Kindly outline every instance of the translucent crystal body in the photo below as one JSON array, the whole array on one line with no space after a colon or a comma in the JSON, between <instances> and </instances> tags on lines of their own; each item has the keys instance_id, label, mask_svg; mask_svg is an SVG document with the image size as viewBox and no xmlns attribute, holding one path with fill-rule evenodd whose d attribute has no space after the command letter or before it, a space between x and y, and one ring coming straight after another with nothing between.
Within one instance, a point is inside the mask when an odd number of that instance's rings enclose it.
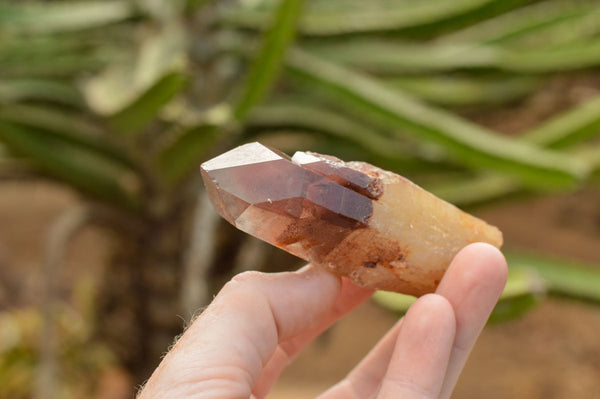
<instances>
[{"instance_id":1,"label":"translucent crystal body","mask_svg":"<svg viewBox=\"0 0 600 399\"><path fill-rule=\"evenodd\" d=\"M204 163L200 168L210 198L217 212L236 227L334 273L347 276L360 285L418 295L434 291L453 256L464 246L471 242L485 241L500 247L502 240L501 234L497 229L441 200L400 176L360 162L345 163L333 157L310 153L298 152L290 159L287 155L258 143L251 143L236 148Z\"/></svg>"}]
</instances>

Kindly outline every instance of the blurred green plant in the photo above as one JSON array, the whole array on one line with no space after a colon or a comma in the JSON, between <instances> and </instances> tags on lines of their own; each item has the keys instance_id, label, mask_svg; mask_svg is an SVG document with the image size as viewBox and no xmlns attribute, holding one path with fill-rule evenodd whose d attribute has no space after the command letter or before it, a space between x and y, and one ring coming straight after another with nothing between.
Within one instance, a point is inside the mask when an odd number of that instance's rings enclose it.
<instances>
[{"instance_id":1,"label":"blurred green plant","mask_svg":"<svg viewBox=\"0 0 600 399\"><path fill-rule=\"evenodd\" d=\"M600 292L597 288L600 284L600 274L595 266L581 262L567 261L547 256L511 251L504 251L510 267L507 283L499 302L489 319L491 323L510 320L521 315L549 295L581 300L595 304L600 304ZM389 309L403 315L416 298L410 296L389 292L380 291L375 294L374 300Z\"/></svg>"},{"instance_id":2,"label":"blurred green plant","mask_svg":"<svg viewBox=\"0 0 600 399\"><path fill-rule=\"evenodd\" d=\"M89 221L112 227L119 238L99 296L98 333L141 382L182 327L176 313L190 317L229 274L244 268L240 258L252 253L258 268L264 259L248 241L218 222L206 204L196 170L201 161L239 143L258 139L278 145L281 150L309 149L373 163L397 171L444 198L463 207L488 204L514 194L543 195L595 186L600 175L600 152L595 140L600 129L600 97L590 98L517 137L508 137L463 118L463 107L497 107L523 99L545 85L554 75L575 73L600 66L600 6L593 0L458 0L308 0L171 1L159 0L63 1L25 1L0 4L0 177L28 175L52 178L80 192L89 209L102 208ZM516 266L497 315L500 319L521 313L545 292L598 301L600 271L536 258L510 258ZM383 303L393 309L404 309L405 299L387 299Z\"/></svg>"},{"instance_id":3,"label":"blurred green plant","mask_svg":"<svg viewBox=\"0 0 600 399\"><path fill-rule=\"evenodd\" d=\"M63 382L56 391L56 398L67 399L90 395L98 389L98 381L102 373L117 366L116 360L107 346L95 340L94 321L92 312L93 306L83 304L90 299L89 282L80 281L76 290L81 298L75 300L76 304L80 308L76 310L73 305L62 302L54 304L53 311L56 315L54 328L56 332L57 356L56 365L60 370L60 377ZM39 335L43 322L43 315L37 307L0 311L0 380L4 383L0 384L0 398L21 399L31 398L34 394L36 376L43 363L40 355L42 351Z\"/></svg>"}]
</instances>

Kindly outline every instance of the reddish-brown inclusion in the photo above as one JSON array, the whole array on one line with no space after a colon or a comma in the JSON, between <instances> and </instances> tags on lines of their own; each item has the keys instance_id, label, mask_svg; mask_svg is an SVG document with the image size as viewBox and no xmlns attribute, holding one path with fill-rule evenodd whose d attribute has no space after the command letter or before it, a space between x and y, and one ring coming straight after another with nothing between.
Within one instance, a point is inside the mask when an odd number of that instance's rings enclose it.
<instances>
[{"instance_id":1,"label":"reddish-brown inclusion","mask_svg":"<svg viewBox=\"0 0 600 399\"><path fill-rule=\"evenodd\" d=\"M285 155L257 143L251 143L236 148L202 165L202 175L210 198L219 214L237 227L266 241L283 248L309 261L319 262L353 230L366 226L372 213L372 200L367 196L370 178L360 172L348 173L349 168L330 168L326 164L326 173L323 172L323 165L298 165ZM264 225L269 222L275 225L271 228Z\"/></svg>"},{"instance_id":2,"label":"reddish-brown inclusion","mask_svg":"<svg viewBox=\"0 0 600 399\"><path fill-rule=\"evenodd\" d=\"M316 158L310 161L298 162L301 166L328 178L333 181L356 192L366 196L372 199L377 199L382 193L382 184L380 180L375 179L368 175L357 170L345 167L343 161L331 156L308 152L307 154Z\"/></svg>"}]
</instances>

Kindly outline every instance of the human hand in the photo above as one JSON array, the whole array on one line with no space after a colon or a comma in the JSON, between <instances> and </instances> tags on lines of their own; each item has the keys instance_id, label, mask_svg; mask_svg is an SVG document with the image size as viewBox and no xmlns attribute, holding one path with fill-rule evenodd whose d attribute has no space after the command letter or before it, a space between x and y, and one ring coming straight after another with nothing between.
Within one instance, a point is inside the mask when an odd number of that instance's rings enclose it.
<instances>
[{"instance_id":1,"label":"human hand","mask_svg":"<svg viewBox=\"0 0 600 399\"><path fill-rule=\"evenodd\" d=\"M138 399L213 399L264 398L285 367L313 340L336 321L366 300L372 292L309 265L297 272L270 274L248 272L237 276L225 286L211 304L189 328L163 360L141 392ZM320 399L355 398L449 398L473 345L503 289L507 274L506 262L499 250L487 244L477 243L468 246L456 256L435 293L420 297L406 314L345 379L321 395Z\"/></svg>"}]
</instances>

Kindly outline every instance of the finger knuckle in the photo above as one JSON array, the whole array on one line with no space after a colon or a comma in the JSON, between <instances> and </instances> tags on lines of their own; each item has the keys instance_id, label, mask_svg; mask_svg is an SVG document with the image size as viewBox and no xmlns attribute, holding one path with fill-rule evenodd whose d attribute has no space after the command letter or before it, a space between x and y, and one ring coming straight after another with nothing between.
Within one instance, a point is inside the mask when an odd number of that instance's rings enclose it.
<instances>
[{"instance_id":1,"label":"finger knuckle","mask_svg":"<svg viewBox=\"0 0 600 399\"><path fill-rule=\"evenodd\" d=\"M231 282L235 284L242 284L255 283L253 282L259 281L263 279L265 275L266 274L261 272L255 271L246 271L236 275L232 278Z\"/></svg>"},{"instance_id":2,"label":"finger knuckle","mask_svg":"<svg viewBox=\"0 0 600 399\"><path fill-rule=\"evenodd\" d=\"M224 285L222 292L225 293L239 292L242 291L253 290L257 288L262 280L264 280L264 273L259 272L255 271L245 271L235 276L228 282Z\"/></svg>"}]
</instances>

